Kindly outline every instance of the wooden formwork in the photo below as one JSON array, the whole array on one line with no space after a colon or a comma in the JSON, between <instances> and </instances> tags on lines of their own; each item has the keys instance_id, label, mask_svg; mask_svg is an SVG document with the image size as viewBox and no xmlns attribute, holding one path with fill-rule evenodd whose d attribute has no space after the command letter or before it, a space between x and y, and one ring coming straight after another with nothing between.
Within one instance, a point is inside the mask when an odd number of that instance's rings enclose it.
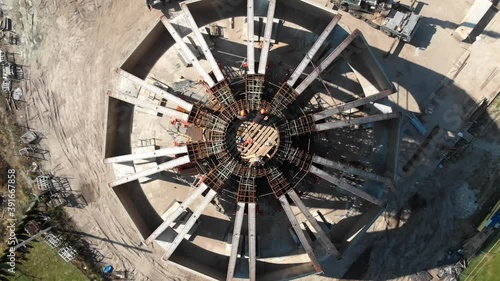
<instances>
[{"instance_id":1,"label":"wooden formwork","mask_svg":"<svg viewBox=\"0 0 500 281\"><path fill-rule=\"evenodd\" d=\"M263 85L265 76L260 74L249 74L244 77L245 81L246 99L248 101L248 105L250 110L260 110L260 108L263 90Z\"/></svg>"},{"instance_id":2,"label":"wooden formwork","mask_svg":"<svg viewBox=\"0 0 500 281\"><path fill-rule=\"evenodd\" d=\"M229 105L234 103L235 101L233 94L226 80L224 80L213 86L210 90L211 93L219 103L225 107L229 106Z\"/></svg>"},{"instance_id":3,"label":"wooden formwork","mask_svg":"<svg viewBox=\"0 0 500 281\"><path fill-rule=\"evenodd\" d=\"M188 123L190 123L196 126L202 127L206 127L206 125L211 115L207 110L200 105L195 104L189 114L188 119Z\"/></svg>"},{"instance_id":4,"label":"wooden formwork","mask_svg":"<svg viewBox=\"0 0 500 281\"><path fill-rule=\"evenodd\" d=\"M286 179L283 175L281 171L280 172L277 168L273 168L271 169L271 173L267 175L267 179L270 186L276 198L278 198L282 195L286 193L290 187L290 185Z\"/></svg>"},{"instance_id":5,"label":"wooden formwork","mask_svg":"<svg viewBox=\"0 0 500 281\"><path fill-rule=\"evenodd\" d=\"M271 114L277 115L278 116L282 116L284 111L286 110L288 106L294 102L298 96L298 95L292 87L285 83L283 83L273 98L272 102L271 103Z\"/></svg>"},{"instance_id":6,"label":"wooden formwork","mask_svg":"<svg viewBox=\"0 0 500 281\"><path fill-rule=\"evenodd\" d=\"M290 121L280 125L280 133L289 136L295 136L307 134L313 132L317 131L316 130L315 124L313 119L312 116L306 115Z\"/></svg>"},{"instance_id":7,"label":"wooden formwork","mask_svg":"<svg viewBox=\"0 0 500 281\"><path fill-rule=\"evenodd\" d=\"M256 201L256 194L255 177L240 177L238 189L237 194L237 202L250 203L255 203Z\"/></svg>"}]
</instances>

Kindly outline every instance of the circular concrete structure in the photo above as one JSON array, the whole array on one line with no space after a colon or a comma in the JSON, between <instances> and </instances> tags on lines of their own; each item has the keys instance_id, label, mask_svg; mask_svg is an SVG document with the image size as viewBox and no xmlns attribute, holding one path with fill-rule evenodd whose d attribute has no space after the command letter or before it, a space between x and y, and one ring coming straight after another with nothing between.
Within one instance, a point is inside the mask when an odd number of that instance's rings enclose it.
<instances>
[{"instance_id":1,"label":"circular concrete structure","mask_svg":"<svg viewBox=\"0 0 500 281\"><path fill-rule=\"evenodd\" d=\"M110 183L148 245L155 242L166 250L163 260L213 279L283 280L311 273L345 272L360 252L350 250L385 209L388 189L392 188L399 142L399 114L393 111L387 96L395 92L359 31L348 34L339 25L340 15L302 1L222 1L190 1L181 5L182 11L175 18L162 17L117 71L124 77L119 91L109 93L105 162L112 165L116 180ZM189 186L179 187L180 181L188 182Z\"/></svg>"}]
</instances>

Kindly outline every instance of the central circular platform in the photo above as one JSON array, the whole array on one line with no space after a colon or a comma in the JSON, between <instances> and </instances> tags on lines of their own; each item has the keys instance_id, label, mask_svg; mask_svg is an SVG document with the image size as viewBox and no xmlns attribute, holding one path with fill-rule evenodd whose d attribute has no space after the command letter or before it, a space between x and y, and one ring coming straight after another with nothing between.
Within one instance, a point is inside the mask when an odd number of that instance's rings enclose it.
<instances>
[{"instance_id":1,"label":"central circular platform","mask_svg":"<svg viewBox=\"0 0 500 281\"><path fill-rule=\"evenodd\" d=\"M263 166L268 160L272 159L278 148L280 139L279 132L273 121L267 115L263 115L256 112L249 112L245 117L239 116L228 128L226 135L226 144L231 155L237 160L250 166Z\"/></svg>"}]
</instances>

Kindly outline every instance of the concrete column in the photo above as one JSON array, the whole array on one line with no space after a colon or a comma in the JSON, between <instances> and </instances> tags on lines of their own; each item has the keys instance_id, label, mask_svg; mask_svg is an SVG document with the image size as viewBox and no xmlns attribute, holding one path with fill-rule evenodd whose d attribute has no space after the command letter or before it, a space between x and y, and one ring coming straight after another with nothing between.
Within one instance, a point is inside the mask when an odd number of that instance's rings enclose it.
<instances>
[{"instance_id":1,"label":"concrete column","mask_svg":"<svg viewBox=\"0 0 500 281\"><path fill-rule=\"evenodd\" d=\"M265 74L270 46L270 42L273 28L274 12L275 12L276 0L269 0L268 4L267 17L266 25L264 35L264 43L261 52L259 64L258 73L263 75Z\"/></svg>"},{"instance_id":2,"label":"concrete column","mask_svg":"<svg viewBox=\"0 0 500 281\"><path fill-rule=\"evenodd\" d=\"M186 235L191 229L200 216L217 193L213 190L211 188L200 205L196 210L191 216L184 227L176 237L167 251L162 257L163 260L168 260L173 253L180 244Z\"/></svg>"},{"instance_id":3,"label":"concrete column","mask_svg":"<svg viewBox=\"0 0 500 281\"><path fill-rule=\"evenodd\" d=\"M186 4L182 2L181 7L184 13L188 20L194 34L198 41L206 59L208 60L212 68L214 74L216 78L219 82L225 79L211 51L202 34L199 29L199 28L192 15Z\"/></svg>"},{"instance_id":4,"label":"concrete column","mask_svg":"<svg viewBox=\"0 0 500 281\"><path fill-rule=\"evenodd\" d=\"M193 105L178 97L158 87L148 83L142 79L139 78L121 69L117 69L117 73L121 76L124 77L138 86L139 86L164 98L165 99L174 103L185 109L189 112L193 109Z\"/></svg>"},{"instance_id":5,"label":"concrete column","mask_svg":"<svg viewBox=\"0 0 500 281\"><path fill-rule=\"evenodd\" d=\"M339 252L328 237L319 224L309 211L297 194L294 189L290 189L287 193L295 204L301 211L316 231L317 235L319 236L320 240L326 248L329 254L334 254L335 256L339 256Z\"/></svg>"},{"instance_id":6,"label":"concrete column","mask_svg":"<svg viewBox=\"0 0 500 281\"><path fill-rule=\"evenodd\" d=\"M227 275L226 280L229 281L233 280L234 275L234 271L236 263L237 257L238 248L240 240L240 235L244 214L245 207L245 203L239 202L237 204L238 208L235 219L234 224L232 241L232 245L230 257L227 271Z\"/></svg>"},{"instance_id":7,"label":"concrete column","mask_svg":"<svg viewBox=\"0 0 500 281\"><path fill-rule=\"evenodd\" d=\"M367 179L383 183L389 185L393 184L393 181L390 179L370 172L350 166L334 161L330 160L314 155L312 161L315 163L328 167L341 171L360 176Z\"/></svg>"},{"instance_id":8,"label":"concrete column","mask_svg":"<svg viewBox=\"0 0 500 281\"><path fill-rule=\"evenodd\" d=\"M247 56L248 74L255 74L255 61L254 38L254 0L247 0L247 34L248 38L247 43Z\"/></svg>"},{"instance_id":9,"label":"concrete column","mask_svg":"<svg viewBox=\"0 0 500 281\"><path fill-rule=\"evenodd\" d=\"M182 157L174 159L170 161L160 164L157 166L143 171L114 181L108 184L110 188L127 183L137 179L155 174L165 170L177 167L185 164L190 163L189 155L188 157L187 155Z\"/></svg>"},{"instance_id":10,"label":"concrete column","mask_svg":"<svg viewBox=\"0 0 500 281\"><path fill-rule=\"evenodd\" d=\"M185 113L178 111L174 109L164 107L144 100L140 100L134 97L118 93L107 92L108 97L109 96L142 108L149 109L173 118L179 119L184 121L188 121L189 115Z\"/></svg>"},{"instance_id":11,"label":"concrete column","mask_svg":"<svg viewBox=\"0 0 500 281\"><path fill-rule=\"evenodd\" d=\"M377 94L371 95L351 102L345 103L336 107L319 112L312 115L313 120L316 121L321 120L326 118L353 108L359 107L383 98L388 96L394 93L394 90L386 90Z\"/></svg>"},{"instance_id":12,"label":"concrete column","mask_svg":"<svg viewBox=\"0 0 500 281\"><path fill-rule=\"evenodd\" d=\"M203 183L197 187L195 191L191 193L171 215L167 217L161 225L144 241L144 245L148 246L160 235L185 211L186 211L190 204L204 192L208 187L208 186Z\"/></svg>"},{"instance_id":13,"label":"concrete column","mask_svg":"<svg viewBox=\"0 0 500 281\"><path fill-rule=\"evenodd\" d=\"M329 182L333 184L339 188L344 190L366 200L376 205L384 207L385 203L364 191L351 185L339 178L329 174L311 164L309 171L310 172Z\"/></svg>"},{"instance_id":14,"label":"concrete column","mask_svg":"<svg viewBox=\"0 0 500 281\"><path fill-rule=\"evenodd\" d=\"M249 281L255 281L256 279L256 203L248 203L248 224L249 246Z\"/></svg>"},{"instance_id":15,"label":"concrete column","mask_svg":"<svg viewBox=\"0 0 500 281\"><path fill-rule=\"evenodd\" d=\"M314 56L319 50L326 39L333 30L342 16L338 13L330 22L322 33L317 39L306 55L301 62L294 71L286 83L291 87L294 85Z\"/></svg>"},{"instance_id":16,"label":"concrete column","mask_svg":"<svg viewBox=\"0 0 500 281\"><path fill-rule=\"evenodd\" d=\"M210 76L204 69L196 57L191 51L173 26L168 19L163 15L160 19L166 28L178 45L182 51L193 65L197 69L199 73L203 78L204 81L208 84L211 89L215 84L213 80Z\"/></svg>"},{"instance_id":17,"label":"concrete column","mask_svg":"<svg viewBox=\"0 0 500 281\"><path fill-rule=\"evenodd\" d=\"M292 211L285 195L280 195L279 200L292 226L302 245L304 249L308 255L311 261L312 262L317 273L321 273L323 272L318 260L315 256L312 248L309 243L296 218Z\"/></svg>"},{"instance_id":18,"label":"concrete column","mask_svg":"<svg viewBox=\"0 0 500 281\"><path fill-rule=\"evenodd\" d=\"M316 131L322 131L345 127L350 126L363 124L376 122L389 119L397 118L401 115L398 111L393 113L383 114L379 114L362 117L346 120L336 121L318 124L316 124Z\"/></svg>"},{"instance_id":19,"label":"concrete column","mask_svg":"<svg viewBox=\"0 0 500 281\"><path fill-rule=\"evenodd\" d=\"M330 53L326 59L321 62L319 66L314 69L302 82L299 86L295 89L297 93L301 93L331 64L351 43L360 33L358 29L356 29L338 46Z\"/></svg>"},{"instance_id":20,"label":"concrete column","mask_svg":"<svg viewBox=\"0 0 500 281\"><path fill-rule=\"evenodd\" d=\"M164 156L170 156L178 154L187 153L188 151L186 146L182 146L180 147L175 147L160 149L156 150L152 152L149 152L134 154L123 155L104 159L104 164L114 163L131 162L129 161L137 160L153 158Z\"/></svg>"}]
</instances>

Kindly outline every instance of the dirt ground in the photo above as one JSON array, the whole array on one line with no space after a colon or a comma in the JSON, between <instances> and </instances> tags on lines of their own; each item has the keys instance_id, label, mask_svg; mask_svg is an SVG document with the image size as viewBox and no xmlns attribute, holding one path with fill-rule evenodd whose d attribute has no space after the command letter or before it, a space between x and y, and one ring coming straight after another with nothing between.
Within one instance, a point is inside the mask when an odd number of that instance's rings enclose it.
<instances>
[{"instance_id":1,"label":"dirt ground","mask_svg":"<svg viewBox=\"0 0 500 281\"><path fill-rule=\"evenodd\" d=\"M89 241L106 256L105 262L111 264L119 271L126 270L133 271L137 280L164 280L169 277L173 280L195 280L196 278L175 268L167 266L155 255L148 253L159 249L144 249L139 246L140 238L130 219L112 190L107 188L106 167L102 164L103 150L105 110L104 101L106 90L114 88L116 76L115 70L123 59L137 44L139 39L160 14L148 11L142 1L123 1L117 0L97 1L93 0L63 1L19 0L11 13L15 29L21 36L22 47L20 51L22 63L28 66L26 73L28 79L24 87L27 107L26 120L31 128L42 131L47 137L45 144L50 152L48 160L44 162L44 169L56 175L69 177L73 189L81 192L89 205L84 209L67 209Z\"/></svg>"},{"instance_id":2,"label":"dirt ground","mask_svg":"<svg viewBox=\"0 0 500 281\"><path fill-rule=\"evenodd\" d=\"M132 270L137 280L196 280L201 278L161 262L159 247L145 248L139 245L141 240L137 231L112 190L107 188L107 174L111 174L102 162L103 150L105 110L104 101L106 91L118 85L114 70L132 49L159 15L157 11L149 12L142 1L105 0L70 0L66 1L18 0L13 11L15 30L22 35L21 63L27 65L27 80L24 86L27 110L25 120L31 128L42 131L47 137L45 144L51 155L44 165L46 170L60 176L69 177L73 189L81 191L89 205L84 209L67 209L90 242L104 254L106 263L112 264L116 270ZM393 225L398 231L380 233L369 257L370 261L366 277L386 279L396 278L398 274L412 274L411 270L426 269L443 254L442 250L449 245L458 243L462 237L473 230L470 222L455 219L456 213L447 210L461 210L454 207L462 201L453 192L467 181L471 189L498 185L498 177L477 176L479 172L486 174L498 174L498 136L477 139L491 144L486 146L476 142L466 150L463 158L456 160L452 167L445 167L419 183L409 185L404 194L394 205L394 217L409 209L414 208L411 220L401 219L400 226ZM414 192L425 187L426 192L419 192L426 207L418 204L410 207L407 200ZM477 200L486 200L487 195L482 194ZM490 145L496 154L487 149ZM472 206L459 206L467 209Z\"/></svg>"}]
</instances>

